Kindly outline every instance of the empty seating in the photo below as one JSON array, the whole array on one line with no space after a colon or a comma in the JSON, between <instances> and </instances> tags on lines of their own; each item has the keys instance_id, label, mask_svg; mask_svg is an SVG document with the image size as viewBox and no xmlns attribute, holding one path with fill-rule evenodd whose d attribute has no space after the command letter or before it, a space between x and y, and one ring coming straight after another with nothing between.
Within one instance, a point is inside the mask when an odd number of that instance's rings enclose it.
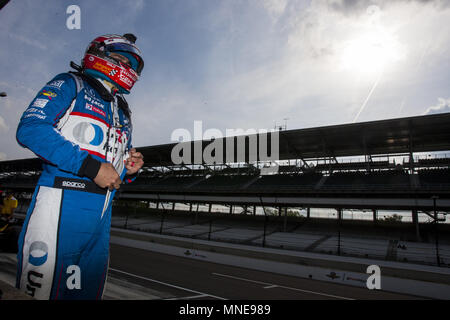
<instances>
[{"instance_id":1,"label":"empty seating","mask_svg":"<svg viewBox=\"0 0 450 320\"><path fill-rule=\"evenodd\" d=\"M394 189L409 189L410 187L409 175L402 171L388 170L390 171L383 171L367 173L365 172L342 172L334 173L328 177L321 189L335 189L358 190L370 190L374 189L378 190L383 189L389 190Z\"/></svg>"},{"instance_id":2,"label":"empty seating","mask_svg":"<svg viewBox=\"0 0 450 320\"><path fill-rule=\"evenodd\" d=\"M319 182L323 175L319 173L310 173L308 174L300 174L290 175L284 174L270 175L262 176L248 187L250 189L282 189L282 190L286 189L290 190L295 189L312 189Z\"/></svg>"},{"instance_id":3,"label":"empty seating","mask_svg":"<svg viewBox=\"0 0 450 320\"><path fill-rule=\"evenodd\" d=\"M450 189L450 169L434 169L430 170L428 169L418 170L419 181L422 188L431 189Z\"/></svg>"}]
</instances>

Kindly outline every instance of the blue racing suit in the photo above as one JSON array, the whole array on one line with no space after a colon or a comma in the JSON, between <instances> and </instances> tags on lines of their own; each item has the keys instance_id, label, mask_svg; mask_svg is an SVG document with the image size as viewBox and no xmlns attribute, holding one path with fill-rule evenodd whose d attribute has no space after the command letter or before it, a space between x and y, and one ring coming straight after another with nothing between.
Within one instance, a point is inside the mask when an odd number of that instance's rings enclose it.
<instances>
[{"instance_id":1,"label":"blue racing suit","mask_svg":"<svg viewBox=\"0 0 450 320\"><path fill-rule=\"evenodd\" d=\"M43 171L37 185L19 238L18 267L16 287L39 299L101 299L106 279L109 259L109 239L112 201L115 192L100 188L93 181L99 170L102 162L111 162L124 182L131 182L133 177L126 178L125 164L131 144L131 136L132 130L128 105L122 96L113 94L99 81L85 74L72 72L59 74L44 86L22 115L16 134L17 140L21 146L28 148L43 160Z\"/></svg>"}]
</instances>

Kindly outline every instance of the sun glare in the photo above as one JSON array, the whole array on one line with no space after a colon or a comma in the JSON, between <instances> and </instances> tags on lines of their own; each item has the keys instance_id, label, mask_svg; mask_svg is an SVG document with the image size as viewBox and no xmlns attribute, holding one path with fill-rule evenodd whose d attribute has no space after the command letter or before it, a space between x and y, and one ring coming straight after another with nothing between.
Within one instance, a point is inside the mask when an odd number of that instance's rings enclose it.
<instances>
[{"instance_id":1,"label":"sun glare","mask_svg":"<svg viewBox=\"0 0 450 320\"><path fill-rule=\"evenodd\" d=\"M343 70L370 74L382 72L392 65L401 58L401 52L399 44L393 36L385 32L377 31L375 32L366 32L344 43L341 51L340 60L340 66Z\"/></svg>"}]
</instances>

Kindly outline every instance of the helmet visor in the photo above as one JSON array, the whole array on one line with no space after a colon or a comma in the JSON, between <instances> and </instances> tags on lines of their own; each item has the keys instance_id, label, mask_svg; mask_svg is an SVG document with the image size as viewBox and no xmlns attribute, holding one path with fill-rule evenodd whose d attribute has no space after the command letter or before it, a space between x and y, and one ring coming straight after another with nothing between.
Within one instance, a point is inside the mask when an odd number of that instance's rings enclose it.
<instances>
[{"instance_id":1,"label":"helmet visor","mask_svg":"<svg viewBox=\"0 0 450 320\"><path fill-rule=\"evenodd\" d=\"M139 76L142 70L143 70L144 64L140 51L136 47L126 43L113 43L105 46L106 53L107 52L127 53L129 54L125 56L130 60L133 70L137 72Z\"/></svg>"}]
</instances>

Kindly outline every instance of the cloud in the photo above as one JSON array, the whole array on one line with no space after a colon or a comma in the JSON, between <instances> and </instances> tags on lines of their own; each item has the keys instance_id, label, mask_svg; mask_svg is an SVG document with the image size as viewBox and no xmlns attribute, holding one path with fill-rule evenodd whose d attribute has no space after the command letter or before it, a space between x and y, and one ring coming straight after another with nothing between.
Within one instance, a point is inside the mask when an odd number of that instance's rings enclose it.
<instances>
[{"instance_id":1,"label":"cloud","mask_svg":"<svg viewBox=\"0 0 450 320\"><path fill-rule=\"evenodd\" d=\"M133 20L137 15L142 14L143 9L144 11L145 4L144 0L135 0L133 1L127 1L125 4L125 8L127 8L122 11L125 16L125 19ZM120 0L119 4L123 4L121 2Z\"/></svg>"},{"instance_id":2,"label":"cloud","mask_svg":"<svg viewBox=\"0 0 450 320\"><path fill-rule=\"evenodd\" d=\"M423 114L426 115L434 114L445 113L450 112L450 98L447 98L447 99L439 97L438 100L438 104L434 106L429 107Z\"/></svg>"},{"instance_id":3,"label":"cloud","mask_svg":"<svg viewBox=\"0 0 450 320\"><path fill-rule=\"evenodd\" d=\"M365 12L377 13L380 8L384 9L391 5L406 5L417 4L423 6L428 5L433 7L437 9L444 9L449 6L449 2L445 0L327 0L322 2L330 9L334 11L347 16L354 15L358 15Z\"/></svg>"},{"instance_id":4,"label":"cloud","mask_svg":"<svg viewBox=\"0 0 450 320\"><path fill-rule=\"evenodd\" d=\"M262 3L263 6L267 11L272 18L272 19L276 20L284 13L286 8L288 4L288 0L263 0Z\"/></svg>"},{"instance_id":5,"label":"cloud","mask_svg":"<svg viewBox=\"0 0 450 320\"><path fill-rule=\"evenodd\" d=\"M260 94L260 99L252 99L267 102L268 107L275 102L280 111L284 108L295 110L304 117L326 123L335 117L335 121L350 121L358 112L382 73L383 77L373 93L362 115L364 119L384 118L395 115L400 101L406 97L409 101L425 99L426 93L422 90L429 85L423 80L432 77L436 79L434 91L442 84L442 68L433 72L438 63L443 61L448 53L449 34L441 31L443 25L448 25L449 13L440 1L312 1L310 5L299 10L298 1L291 1L287 4L281 17L277 22L277 26L287 39L286 43L280 43L279 50L283 52L283 57L261 66L259 72L249 71L245 77L246 81L239 86L250 97ZM419 113L419 103L408 103L408 109L405 113ZM306 108L308 104L320 113ZM414 87L421 87L416 91L410 89Z\"/></svg>"},{"instance_id":6,"label":"cloud","mask_svg":"<svg viewBox=\"0 0 450 320\"><path fill-rule=\"evenodd\" d=\"M7 130L8 132L9 127L7 126L5 121L3 117L0 116L0 131L6 132Z\"/></svg>"},{"instance_id":7,"label":"cloud","mask_svg":"<svg viewBox=\"0 0 450 320\"><path fill-rule=\"evenodd\" d=\"M17 40L23 43L32 47L37 48L41 50L46 50L49 48L41 41L37 41L39 40L32 39L23 35L20 35L16 33L11 33L11 31L8 35L11 40Z\"/></svg>"},{"instance_id":8,"label":"cloud","mask_svg":"<svg viewBox=\"0 0 450 320\"><path fill-rule=\"evenodd\" d=\"M202 53L202 63L198 64L200 77L194 84L184 77L186 85L177 86L170 92L171 98L162 103L163 94L154 88L156 104L169 105L155 127L154 132L165 130L163 123L178 126L180 114L174 110L186 110L207 122L208 127L213 126L217 128L250 127L256 128L271 127L274 122L289 118L289 126L295 128L351 122L364 105L361 120L382 119L396 115L405 91L409 100L414 100L416 92L410 89L423 81L422 73L410 67L424 55L423 42L416 39L429 39L439 31L449 14L438 12L435 7L416 2L396 1L392 4L388 1L312 1L310 5L305 2L289 0L283 1L265 0L260 2L224 2L210 14L211 20L207 25L213 39ZM352 66L374 69L371 57L378 57L370 49L386 48L386 70L378 85L373 87L380 75L352 70ZM431 55L433 51L442 54L446 38L440 39L434 37L433 47L426 47L427 66L438 57ZM339 69L347 46L360 52L359 61L350 61L354 55L347 55L345 61L350 67ZM408 103L406 113L422 113L424 103L418 111L416 105ZM182 118L190 125L194 119L187 113ZM203 101L207 101L209 110L203 110ZM357 47L366 44L366 49ZM399 76L406 78L399 81Z\"/></svg>"}]
</instances>

